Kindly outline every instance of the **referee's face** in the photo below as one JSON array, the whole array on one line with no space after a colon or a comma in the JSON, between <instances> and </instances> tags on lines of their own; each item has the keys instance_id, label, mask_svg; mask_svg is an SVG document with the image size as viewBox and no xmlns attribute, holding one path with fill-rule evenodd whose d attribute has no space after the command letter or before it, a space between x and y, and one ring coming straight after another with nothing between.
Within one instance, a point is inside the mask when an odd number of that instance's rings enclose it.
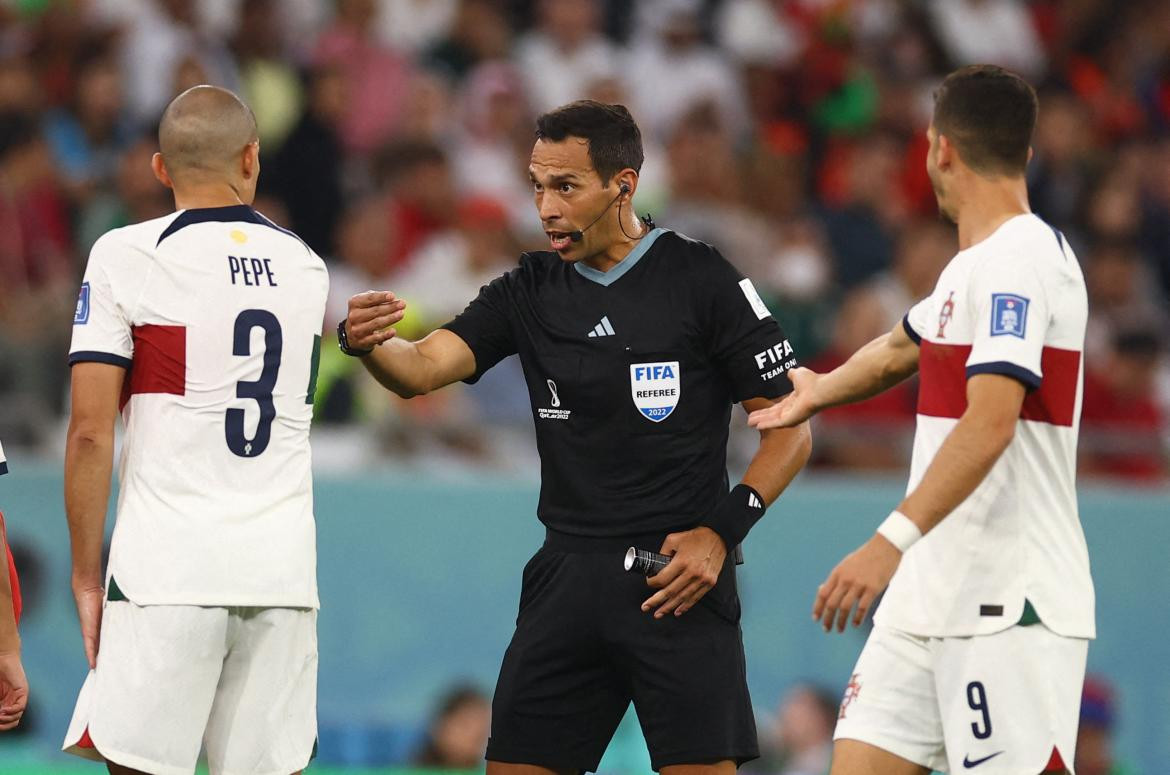
<instances>
[{"instance_id":1,"label":"referee's face","mask_svg":"<svg viewBox=\"0 0 1170 775\"><path fill-rule=\"evenodd\" d=\"M559 143L540 138L534 145L529 168L535 203L551 248L565 261L576 261L592 257L608 249L614 241L618 219L608 211L618 190L617 181L611 181L609 186L604 186L589 157L587 140L570 136ZM569 233L582 230L582 240L572 242Z\"/></svg>"}]
</instances>

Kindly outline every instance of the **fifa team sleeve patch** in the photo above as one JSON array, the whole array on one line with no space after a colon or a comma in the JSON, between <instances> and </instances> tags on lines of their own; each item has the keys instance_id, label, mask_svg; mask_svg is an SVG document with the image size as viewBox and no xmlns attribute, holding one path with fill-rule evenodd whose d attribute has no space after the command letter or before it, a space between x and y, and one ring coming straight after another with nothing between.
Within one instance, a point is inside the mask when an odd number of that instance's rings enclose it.
<instances>
[{"instance_id":1,"label":"fifa team sleeve patch","mask_svg":"<svg viewBox=\"0 0 1170 775\"><path fill-rule=\"evenodd\" d=\"M1025 339L1029 300L1022 296L1011 294L992 294L991 336L1013 336Z\"/></svg>"},{"instance_id":2,"label":"fifa team sleeve patch","mask_svg":"<svg viewBox=\"0 0 1170 775\"><path fill-rule=\"evenodd\" d=\"M759 320L763 320L771 315L766 305L754 287L753 282L749 279L745 278L738 283L749 304Z\"/></svg>"},{"instance_id":3,"label":"fifa team sleeve patch","mask_svg":"<svg viewBox=\"0 0 1170 775\"><path fill-rule=\"evenodd\" d=\"M83 325L88 323L90 315L90 282L84 282L81 286L75 310L74 325Z\"/></svg>"}]
</instances>

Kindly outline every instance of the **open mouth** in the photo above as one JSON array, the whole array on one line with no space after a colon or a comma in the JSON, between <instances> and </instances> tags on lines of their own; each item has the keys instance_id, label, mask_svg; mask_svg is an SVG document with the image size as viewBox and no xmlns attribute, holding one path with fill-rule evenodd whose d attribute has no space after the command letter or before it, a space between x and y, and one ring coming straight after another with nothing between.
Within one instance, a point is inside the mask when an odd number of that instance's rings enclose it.
<instances>
[{"instance_id":1,"label":"open mouth","mask_svg":"<svg viewBox=\"0 0 1170 775\"><path fill-rule=\"evenodd\" d=\"M573 244L568 232L549 231L545 233L549 236L551 248L555 251L562 252L568 249Z\"/></svg>"}]
</instances>

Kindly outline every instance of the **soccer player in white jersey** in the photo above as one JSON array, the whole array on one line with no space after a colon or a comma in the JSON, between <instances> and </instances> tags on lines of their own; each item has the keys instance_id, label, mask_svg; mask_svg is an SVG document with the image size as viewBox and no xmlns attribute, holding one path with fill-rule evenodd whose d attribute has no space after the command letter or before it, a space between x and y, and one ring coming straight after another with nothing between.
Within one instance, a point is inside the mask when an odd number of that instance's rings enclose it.
<instances>
[{"instance_id":1,"label":"soccer player in white jersey","mask_svg":"<svg viewBox=\"0 0 1170 775\"><path fill-rule=\"evenodd\" d=\"M309 440L314 385L328 281L325 265L303 242L252 209L259 167L256 122L251 110L230 91L201 85L176 97L163 114L153 169L160 182L173 189L177 213L104 234L92 249L75 315L72 345L72 409L65 461L65 498L72 545L72 580L89 667L64 745L69 752L106 761L111 772L192 773L203 743L212 773L288 774L306 767L316 740L316 565ZM125 432L119 468L120 488L108 569L101 574L102 540L112 465L115 421L120 411Z\"/></svg>"},{"instance_id":2,"label":"soccer player in white jersey","mask_svg":"<svg viewBox=\"0 0 1170 775\"><path fill-rule=\"evenodd\" d=\"M3 514L0 512L0 732L15 728L19 723L26 708L29 688L21 660L21 646L18 629L21 612L21 599L20 588L11 552L8 546ZM7 474L8 468L3 447L0 445L0 475Z\"/></svg>"},{"instance_id":3,"label":"soccer player in white jersey","mask_svg":"<svg viewBox=\"0 0 1170 775\"><path fill-rule=\"evenodd\" d=\"M1087 302L1080 266L1063 236L1029 211L1024 176L1037 109L1036 93L1022 79L999 68L977 65L953 72L937 91L927 166L943 216L957 223L960 251L943 271L933 294L913 307L902 323L826 375L801 369L791 373L796 390L780 404L754 413L749 421L759 428L791 426L828 407L865 399L919 373L918 421L907 496L864 545L844 559L819 588L812 613L828 629L860 624L877 596L890 585L875 615L875 625L852 675L838 716L832 774L908 775L936 770L1021 775L1065 771L1072 766L1088 641L1095 636L1093 587L1074 489Z\"/></svg>"}]
</instances>

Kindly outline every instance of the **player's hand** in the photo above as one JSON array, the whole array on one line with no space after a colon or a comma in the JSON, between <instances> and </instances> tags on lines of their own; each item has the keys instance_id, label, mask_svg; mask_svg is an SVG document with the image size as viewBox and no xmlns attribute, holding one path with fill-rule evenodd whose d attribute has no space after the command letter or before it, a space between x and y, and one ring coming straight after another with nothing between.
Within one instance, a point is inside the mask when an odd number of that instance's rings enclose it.
<instances>
[{"instance_id":1,"label":"player's hand","mask_svg":"<svg viewBox=\"0 0 1170 775\"><path fill-rule=\"evenodd\" d=\"M18 652L0 653L0 731L7 731L18 725L26 709L29 690L28 684Z\"/></svg>"},{"instance_id":2,"label":"player's hand","mask_svg":"<svg viewBox=\"0 0 1170 775\"><path fill-rule=\"evenodd\" d=\"M673 612L676 616L680 616L690 609L717 583L726 555L726 547L717 533L706 527L699 527L692 530L668 535L659 551L663 554L672 556L670 563L657 574L647 579L648 585L659 590L642 604L641 611L648 612L654 609L654 618L659 619Z\"/></svg>"},{"instance_id":3,"label":"player's hand","mask_svg":"<svg viewBox=\"0 0 1170 775\"><path fill-rule=\"evenodd\" d=\"M860 626L876 598L888 585L901 560L902 554L896 547L881 535L875 534L872 538L838 564L824 583L819 585L812 613L813 619L821 621L825 631L829 632L835 625L838 632L844 632L852 608L858 606L851 620L854 627Z\"/></svg>"},{"instance_id":4,"label":"player's hand","mask_svg":"<svg viewBox=\"0 0 1170 775\"><path fill-rule=\"evenodd\" d=\"M87 661L91 669L95 669L99 646L101 621L102 617L104 597L104 589L100 585L94 586L74 587L74 593Z\"/></svg>"},{"instance_id":5,"label":"player's hand","mask_svg":"<svg viewBox=\"0 0 1170 775\"><path fill-rule=\"evenodd\" d=\"M346 336L351 347L357 349L369 349L393 338L397 334L392 326L401 321L407 304L389 291L368 291L349 298L346 325Z\"/></svg>"},{"instance_id":6,"label":"player's hand","mask_svg":"<svg viewBox=\"0 0 1170 775\"><path fill-rule=\"evenodd\" d=\"M747 421L750 426L760 429L795 427L812 417L821 408L813 401L817 382L821 375L806 368L797 368L788 372L787 376L793 385L794 390L778 402L769 407L751 412Z\"/></svg>"}]
</instances>

